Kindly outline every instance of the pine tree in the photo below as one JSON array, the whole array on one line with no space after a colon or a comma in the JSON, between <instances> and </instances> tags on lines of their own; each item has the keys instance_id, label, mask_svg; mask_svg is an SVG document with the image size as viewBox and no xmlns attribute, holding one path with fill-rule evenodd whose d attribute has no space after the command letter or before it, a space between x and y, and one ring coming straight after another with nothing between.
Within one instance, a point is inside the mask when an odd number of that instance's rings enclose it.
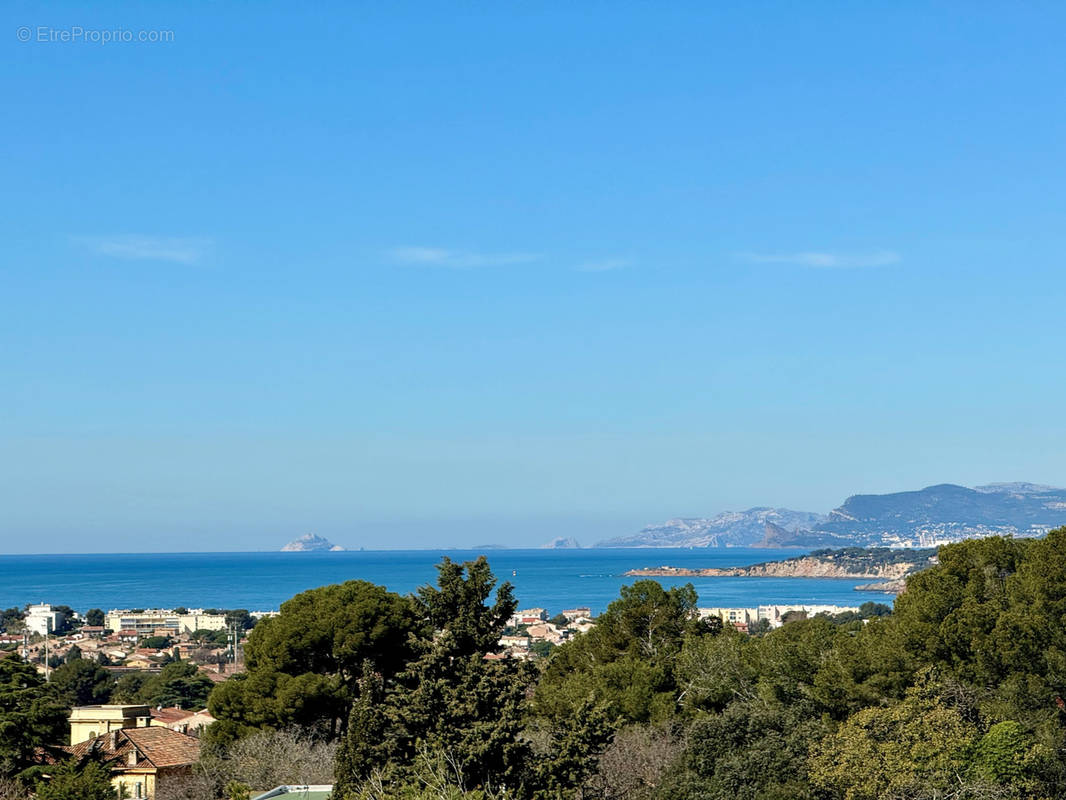
<instances>
[{"instance_id":1,"label":"pine tree","mask_svg":"<svg viewBox=\"0 0 1066 800\"><path fill-rule=\"evenodd\" d=\"M485 656L499 651L499 636L517 606L509 582L501 585L491 600L496 581L484 556L475 561L460 564L445 558L439 566L438 586L421 588L415 601L419 615L427 624L427 633L417 641L417 656L387 686L369 677L360 686L360 700L353 706L347 738L338 761L337 781L341 796L353 791L372 773L385 770L393 782L412 780L417 759L439 759L447 763L460 790L518 785L526 763L527 746L519 740L526 692L535 677L531 665L509 659L488 661Z\"/></svg>"}]
</instances>

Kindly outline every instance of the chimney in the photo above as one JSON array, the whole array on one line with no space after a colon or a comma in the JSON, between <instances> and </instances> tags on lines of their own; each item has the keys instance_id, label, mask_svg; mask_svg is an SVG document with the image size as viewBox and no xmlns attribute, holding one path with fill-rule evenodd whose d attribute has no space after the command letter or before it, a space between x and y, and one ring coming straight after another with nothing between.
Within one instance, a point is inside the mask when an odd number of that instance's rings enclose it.
<instances>
[{"instance_id":1,"label":"chimney","mask_svg":"<svg viewBox=\"0 0 1066 800\"><path fill-rule=\"evenodd\" d=\"M117 729L110 732L110 749L115 752L118 748L120 729Z\"/></svg>"}]
</instances>

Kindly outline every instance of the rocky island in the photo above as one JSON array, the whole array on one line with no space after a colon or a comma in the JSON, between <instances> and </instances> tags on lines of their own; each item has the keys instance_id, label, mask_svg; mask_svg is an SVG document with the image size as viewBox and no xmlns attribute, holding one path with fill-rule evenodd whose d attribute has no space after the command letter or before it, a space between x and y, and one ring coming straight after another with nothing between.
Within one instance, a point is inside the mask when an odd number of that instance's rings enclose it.
<instances>
[{"instance_id":1,"label":"rocky island","mask_svg":"<svg viewBox=\"0 0 1066 800\"><path fill-rule=\"evenodd\" d=\"M280 549L284 552L333 552L344 551L345 548L333 544L328 540L315 534L308 533L290 542Z\"/></svg>"},{"instance_id":2,"label":"rocky island","mask_svg":"<svg viewBox=\"0 0 1066 800\"><path fill-rule=\"evenodd\" d=\"M778 561L764 562L748 566L700 568L684 568L665 566L629 570L624 575L632 577L777 577L863 579L875 582L858 586L856 590L879 591L898 593L903 590L906 577L935 563L936 553L935 549L852 548L816 550L807 555Z\"/></svg>"},{"instance_id":3,"label":"rocky island","mask_svg":"<svg viewBox=\"0 0 1066 800\"><path fill-rule=\"evenodd\" d=\"M547 543L541 546L541 549L580 549L581 546L575 538L571 537L556 537Z\"/></svg>"}]
</instances>

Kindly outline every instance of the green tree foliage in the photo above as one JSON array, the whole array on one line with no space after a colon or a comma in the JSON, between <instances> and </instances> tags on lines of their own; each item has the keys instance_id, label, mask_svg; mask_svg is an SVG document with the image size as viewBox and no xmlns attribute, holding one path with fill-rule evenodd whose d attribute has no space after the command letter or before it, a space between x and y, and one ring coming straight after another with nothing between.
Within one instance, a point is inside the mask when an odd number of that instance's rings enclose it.
<instances>
[{"instance_id":1,"label":"green tree foliage","mask_svg":"<svg viewBox=\"0 0 1066 800\"><path fill-rule=\"evenodd\" d=\"M815 673L842 633L829 619L816 618L791 623L757 638L728 630L715 637L688 638L678 659L677 674L684 708L692 715L679 765L664 783L662 797L744 798L809 797L805 776L807 747L826 733L830 723L822 717L812 692Z\"/></svg>"},{"instance_id":2,"label":"green tree foliage","mask_svg":"<svg viewBox=\"0 0 1066 800\"><path fill-rule=\"evenodd\" d=\"M872 601L866 601L860 605L858 613L861 618L867 619L890 616L893 611L892 606L882 603L876 603Z\"/></svg>"},{"instance_id":3,"label":"green tree foliage","mask_svg":"<svg viewBox=\"0 0 1066 800\"><path fill-rule=\"evenodd\" d=\"M0 777L11 777L32 765L35 749L63 743L67 732L67 720L65 708L57 701L35 668L15 656L0 659Z\"/></svg>"},{"instance_id":4,"label":"green tree foliage","mask_svg":"<svg viewBox=\"0 0 1066 800\"><path fill-rule=\"evenodd\" d=\"M576 791L597 768L596 755L605 748L614 732L626 724L668 722L680 713L677 664L687 641L715 639L721 628L696 617L696 591L689 585L664 590L659 583L647 579L622 588L620 598L611 604L592 630L555 649L537 685L532 703L533 727L542 743L538 757L537 784L544 797L567 796Z\"/></svg>"},{"instance_id":5,"label":"green tree foliage","mask_svg":"<svg viewBox=\"0 0 1066 800\"><path fill-rule=\"evenodd\" d=\"M1000 722L983 731L980 719L965 703L959 704L957 694L927 682L908 690L905 700L893 706L866 708L852 715L840 728L813 746L809 772L814 786L845 800L877 800L884 797L1041 797L1059 782L1053 752L1037 742L1014 721Z\"/></svg>"},{"instance_id":6,"label":"green tree foliage","mask_svg":"<svg viewBox=\"0 0 1066 800\"><path fill-rule=\"evenodd\" d=\"M247 609L234 609L226 612L225 616L225 620L227 628L236 626L239 632L249 630L255 625L255 620Z\"/></svg>"},{"instance_id":7,"label":"green tree foliage","mask_svg":"<svg viewBox=\"0 0 1066 800\"><path fill-rule=\"evenodd\" d=\"M65 634L77 629L82 624L80 620L76 618L74 609L67 605L57 605L53 607L53 611L60 613L60 622L54 633L60 635Z\"/></svg>"},{"instance_id":8,"label":"green tree foliage","mask_svg":"<svg viewBox=\"0 0 1066 800\"><path fill-rule=\"evenodd\" d=\"M55 692L57 697L65 706L76 706L108 703L116 684L115 680L110 673L99 665L86 659L76 658L53 670L50 681L50 688Z\"/></svg>"},{"instance_id":9,"label":"green tree foliage","mask_svg":"<svg viewBox=\"0 0 1066 800\"><path fill-rule=\"evenodd\" d=\"M85 616L86 624L90 626L101 627L105 625L106 619L104 611L98 608L88 609Z\"/></svg>"},{"instance_id":10,"label":"green tree foliage","mask_svg":"<svg viewBox=\"0 0 1066 800\"><path fill-rule=\"evenodd\" d=\"M173 661L164 666L159 673L150 675L139 688L135 695L137 702L155 706L180 706L184 708L197 709L205 707L213 685L212 681L189 662Z\"/></svg>"},{"instance_id":11,"label":"green tree foliage","mask_svg":"<svg viewBox=\"0 0 1066 800\"><path fill-rule=\"evenodd\" d=\"M605 750L619 726L618 718L610 713L602 702L597 702L592 694L576 705L568 723L547 721L546 737L534 762L531 792L533 797L547 799L571 796L595 771L599 755Z\"/></svg>"},{"instance_id":12,"label":"green tree foliage","mask_svg":"<svg viewBox=\"0 0 1066 800\"><path fill-rule=\"evenodd\" d=\"M909 578L907 591L896 602L894 644L908 656L912 673L929 664L962 683L982 688L981 709L993 722L1013 718L1030 730L1039 730L1046 745L1056 748L1064 746L1060 704L1066 688L1066 529L1057 529L1042 539L991 538L966 542L941 548L938 566Z\"/></svg>"},{"instance_id":13,"label":"green tree foliage","mask_svg":"<svg viewBox=\"0 0 1066 800\"><path fill-rule=\"evenodd\" d=\"M25 616L24 612L20 609L16 607L11 607L6 609L0 610L0 630L6 633L19 632L23 631L23 623Z\"/></svg>"},{"instance_id":14,"label":"green tree foliage","mask_svg":"<svg viewBox=\"0 0 1066 800\"><path fill-rule=\"evenodd\" d=\"M197 709L205 707L214 684L207 676L200 672L194 664L182 661L171 661L158 673L132 672L122 675L114 686L110 701L117 703L135 703L156 706L178 706L189 709Z\"/></svg>"},{"instance_id":15,"label":"green tree foliage","mask_svg":"<svg viewBox=\"0 0 1066 800\"><path fill-rule=\"evenodd\" d=\"M491 653L499 650L498 639L517 606L512 586L508 581L499 586L493 604L487 605L496 582L486 558L482 556L474 561L460 564L445 557L439 565L437 585L420 587L416 600L416 608L420 617L431 625L439 634L436 638L452 653L458 655Z\"/></svg>"},{"instance_id":16,"label":"green tree foliage","mask_svg":"<svg viewBox=\"0 0 1066 800\"><path fill-rule=\"evenodd\" d=\"M971 770L975 779L993 785L1012 788L1034 796L1041 794L1044 788L1050 785L1062 785L1062 765L1056 761L1051 750L1035 741L1033 736L1026 733L1021 724L1012 720L993 724L977 743L973 750Z\"/></svg>"},{"instance_id":17,"label":"green tree foliage","mask_svg":"<svg viewBox=\"0 0 1066 800\"><path fill-rule=\"evenodd\" d=\"M532 642L529 649L531 653L541 658L547 658L554 650L556 646L554 643L544 640L538 640Z\"/></svg>"},{"instance_id":18,"label":"green tree foliage","mask_svg":"<svg viewBox=\"0 0 1066 800\"><path fill-rule=\"evenodd\" d=\"M174 643L170 636L154 636L145 637L141 641L141 646L148 649L155 650L161 650L169 647Z\"/></svg>"},{"instance_id":19,"label":"green tree foliage","mask_svg":"<svg viewBox=\"0 0 1066 800\"><path fill-rule=\"evenodd\" d=\"M330 737L338 734L347 720L365 662L389 679L396 674L413 655L411 636L421 626L410 600L362 580L305 591L282 604L280 615L264 619L252 629L244 651L247 671L216 687L209 700L210 712L221 721L207 729L216 740L230 739L263 728L279 728L293 726L319 726Z\"/></svg>"},{"instance_id":20,"label":"green tree foliage","mask_svg":"<svg viewBox=\"0 0 1066 800\"><path fill-rule=\"evenodd\" d=\"M116 792L111 783L108 769L92 760L81 764L71 760L61 764L54 769L50 777L39 782L36 787L36 800L115 800Z\"/></svg>"},{"instance_id":21,"label":"green tree foliage","mask_svg":"<svg viewBox=\"0 0 1066 800\"><path fill-rule=\"evenodd\" d=\"M498 638L516 607L510 583L501 584L492 597L496 582L484 557L460 565L445 558L439 566L437 586L421 588L414 602L419 618L426 622L413 659L390 681L366 664L362 671L360 701L355 705L338 761L337 780L340 791L354 794L364 789L364 782L374 774L388 773L391 784L400 785L415 779L414 772L421 758L446 762L458 780L458 789L515 786L520 783L528 749L520 738L523 722L525 693L534 676L531 666L509 659L488 661L485 656L499 651Z\"/></svg>"},{"instance_id":22,"label":"green tree foliage","mask_svg":"<svg viewBox=\"0 0 1066 800\"><path fill-rule=\"evenodd\" d=\"M407 764L423 749L447 760L468 787L495 786L515 786L520 782L527 750L520 738L523 726L525 694L534 677L532 668L523 662L512 660L486 661L481 654L449 655L445 647L435 646L414 662L400 677L386 698L388 758L391 763Z\"/></svg>"},{"instance_id":23,"label":"green tree foliage","mask_svg":"<svg viewBox=\"0 0 1066 800\"><path fill-rule=\"evenodd\" d=\"M198 629L191 634L193 641L206 645L209 644L224 646L228 643L228 632L225 630Z\"/></svg>"},{"instance_id":24,"label":"green tree foliage","mask_svg":"<svg viewBox=\"0 0 1066 800\"><path fill-rule=\"evenodd\" d=\"M308 673L339 676L343 682L353 682L361 672L363 662L369 659L382 674L393 675L402 668L411 653L408 637L418 627L412 606L406 599L383 588L363 581L351 581L343 584L314 589L297 595L282 605L279 616L267 618L254 628L245 649L246 662L249 672L267 669L295 676Z\"/></svg>"},{"instance_id":25,"label":"green tree foliage","mask_svg":"<svg viewBox=\"0 0 1066 800\"><path fill-rule=\"evenodd\" d=\"M308 728L322 727L326 734L332 734L332 727L345 704L345 697L337 677L306 673L296 676L268 669L263 669L236 675L213 689L208 699L208 708L218 721L210 726L205 733L206 738L214 742L223 743L259 730L274 730L294 726Z\"/></svg>"},{"instance_id":26,"label":"green tree foliage","mask_svg":"<svg viewBox=\"0 0 1066 800\"><path fill-rule=\"evenodd\" d=\"M813 747L810 769L812 783L832 796L852 800L877 800L890 796L908 796L923 787L942 795L968 768L968 758L978 736L977 726L957 711L925 692L911 691L903 702L889 708L873 707L856 712L835 732Z\"/></svg>"},{"instance_id":27,"label":"green tree foliage","mask_svg":"<svg viewBox=\"0 0 1066 800\"><path fill-rule=\"evenodd\" d=\"M807 708L757 700L731 702L722 712L697 715L688 727L686 745L678 769L665 781L660 797L681 800L692 797L708 800L762 800L766 798L792 798L796 800L812 796L806 780L806 763L809 744L827 733L827 723L817 716L810 715Z\"/></svg>"},{"instance_id":28,"label":"green tree foliage","mask_svg":"<svg viewBox=\"0 0 1066 800\"><path fill-rule=\"evenodd\" d=\"M152 674L142 671L126 672L118 679L112 692L111 702L121 704L130 704L139 703L138 697L143 686L150 678Z\"/></svg>"},{"instance_id":29,"label":"green tree foliage","mask_svg":"<svg viewBox=\"0 0 1066 800\"><path fill-rule=\"evenodd\" d=\"M537 715L556 723L564 723L592 695L618 722L639 722L667 719L676 712L677 702L674 666L686 636L710 632L695 618L696 594L691 585L664 590L656 581L646 580L621 588L621 598L613 602L589 632L560 647L555 651L537 688L534 703Z\"/></svg>"}]
</instances>

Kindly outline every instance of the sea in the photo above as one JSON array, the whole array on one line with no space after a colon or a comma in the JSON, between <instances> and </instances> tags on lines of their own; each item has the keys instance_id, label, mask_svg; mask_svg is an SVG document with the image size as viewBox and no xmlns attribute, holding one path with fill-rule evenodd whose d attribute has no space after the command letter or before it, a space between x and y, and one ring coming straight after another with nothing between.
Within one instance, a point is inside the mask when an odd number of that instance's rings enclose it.
<instances>
[{"instance_id":1,"label":"sea","mask_svg":"<svg viewBox=\"0 0 1066 800\"><path fill-rule=\"evenodd\" d=\"M47 555L0 555L0 608L41 602L67 605L82 612L90 608L243 608L252 611L276 611L285 600L304 590L354 579L370 581L404 595L436 580L435 566L445 556L459 562L485 555L499 581L512 582L520 607L543 607L553 614L565 608L588 607L600 614L619 594L620 588L639 579L623 575L629 569L666 565L687 568L740 566L798 556L801 551L745 548L701 549L611 549L406 550L286 553L268 552ZM693 583L701 606L750 607L762 604L828 604L856 606L868 600L891 604L892 595L853 589L862 580L813 578L655 578L665 586Z\"/></svg>"}]
</instances>

